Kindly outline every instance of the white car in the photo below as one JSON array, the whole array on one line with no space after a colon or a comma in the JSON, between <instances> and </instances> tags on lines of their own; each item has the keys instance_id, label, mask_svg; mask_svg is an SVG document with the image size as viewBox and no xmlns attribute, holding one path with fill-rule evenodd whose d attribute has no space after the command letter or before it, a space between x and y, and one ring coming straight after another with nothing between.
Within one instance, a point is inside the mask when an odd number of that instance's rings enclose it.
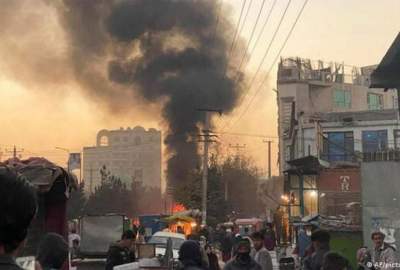
<instances>
[{"instance_id":1,"label":"white car","mask_svg":"<svg viewBox=\"0 0 400 270\"><path fill-rule=\"evenodd\" d=\"M149 239L148 243L151 244L155 244L156 246L156 256L165 255L167 241L170 237L172 241L173 253L173 257L174 259L178 259L179 255L179 250L181 246L186 239L185 235L183 234L168 232L157 232Z\"/></svg>"}]
</instances>

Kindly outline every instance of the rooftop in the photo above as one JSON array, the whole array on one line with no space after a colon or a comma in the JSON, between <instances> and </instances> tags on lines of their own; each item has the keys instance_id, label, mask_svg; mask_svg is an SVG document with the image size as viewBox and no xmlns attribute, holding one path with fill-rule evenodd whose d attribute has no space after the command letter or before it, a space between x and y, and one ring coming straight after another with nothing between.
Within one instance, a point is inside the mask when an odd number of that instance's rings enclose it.
<instances>
[{"instance_id":1,"label":"rooftop","mask_svg":"<svg viewBox=\"0 0 400 270\"><path fill-rule=\"evenodd\" d=\"M376 67L375 65L364 67L357 67L336 62L327 62L320 60L313 60L297 57L289 57L285 58L281 58L278 71L278 83L305 82L322 83L326 84L339 83L343 83L368 86L370 85L370 78L371 74Z\"/></svg>"}]
</instances>

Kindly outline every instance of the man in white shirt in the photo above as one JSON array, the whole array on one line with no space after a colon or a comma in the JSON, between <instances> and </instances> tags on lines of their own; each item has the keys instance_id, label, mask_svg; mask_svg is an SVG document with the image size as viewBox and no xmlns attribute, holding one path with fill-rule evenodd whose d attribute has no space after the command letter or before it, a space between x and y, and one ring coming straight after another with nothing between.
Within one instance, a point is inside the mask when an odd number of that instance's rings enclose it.
<instances>
[{"instance_id":1,"label":"man in white shirt","mask_svg":"<svg viewBox=\"0 0 400 270\"><path fill-rule=\"evenodd\" d=\"M255 232L251 235L252 241L253 239L254 250L252 253L254 259L262 268L262 270L273 270L272 258L271 257L268 250L264 247L264 235L260 232Z\"/></svg>"},{"instance_id":2,"label":"man in white shirt","mask_svg":"<svg viewBox=\"0 0 400 270\"><path fill-rule=\"evenodd\" d=\"M74 241L79 243L78 245L79 247L81 239L79 235L79 234L76 233L76 229L72 229L71 232L68 237L69 247L70 249L74 248Z\"/></svg>"}]
</instances>

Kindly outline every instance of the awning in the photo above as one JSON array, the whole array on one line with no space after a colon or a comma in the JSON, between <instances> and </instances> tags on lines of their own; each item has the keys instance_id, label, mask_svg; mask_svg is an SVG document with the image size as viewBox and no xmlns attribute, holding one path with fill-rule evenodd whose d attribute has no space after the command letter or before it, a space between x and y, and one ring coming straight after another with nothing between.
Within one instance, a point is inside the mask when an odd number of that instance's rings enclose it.
<instances>
[{"instance_id":1,"label":"awning","mask_svg":"<svg viewBox=\"0 0 400 270\"><path fill-rule=\"evenodd\" d=\"M370 88L400 88L400 32L396 38L376 69L371 75L371 83Z\"/></svg>"},{"instance_id":2,"label":"awning","mask_svg":"<svg viewBox=\"0 0 400 270\"><path fill-rule=\"evenodd\" d=\"M285 173L294 174L302 173L303 174L318 174L319 170L322 168L329 168L330 164L327 162L316 157L312 156L308 156L288 161L286 162L292 167L285 171L284 170Z\"/></svg>"},{"instance_id":3,"label":"awning","mask_svg":"<svg viewBox=\"0 0 400 270\"><path fill-rule=\"evenodd\" d=\"M21 160L12 158L1 163L0 162L0 166L6 166L15 168L17 171L23 175L37 188L38 192L43 194L49 192L57 181L63 183L65 191L69 191L70 188L74 189L78 189L78 184L77 179L75 175L66 171L66 170L61 167L54 164L46 159L42 158L33 157L25 160ZM69 192L64 193L69 195Z\"/></svg>"},{"instance_id":4,"label":"awning","mask_svg":"<svg viewBox=\"0 0 400 270\"><path fill-rule=\"evenodd\" d=\"M164 221L168 223L179 222L179 221L183 222L192 223L190 222L195 222L195 219L189 216L179 215L174 215L161 219Z\"/></svg>"}]
</instances>

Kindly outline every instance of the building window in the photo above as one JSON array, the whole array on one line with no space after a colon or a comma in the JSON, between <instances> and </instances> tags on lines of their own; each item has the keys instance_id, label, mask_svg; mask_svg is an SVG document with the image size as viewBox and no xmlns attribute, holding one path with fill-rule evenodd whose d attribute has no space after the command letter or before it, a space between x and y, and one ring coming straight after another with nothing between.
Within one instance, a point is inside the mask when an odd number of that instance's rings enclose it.
<instances>
[{"instance_id":1,"label":"building window","mask_svg":"<svg viewBox=\"0 0 400 270\"><path fill-rule=\"evenodd\" d=\"M334 99L335 107L347 109L351 107L351 91L343 90L336 89L334 92Z\"/></svg>"},{"instance_id":2,"label":"building window","mask_svg":"<svg viewBox=\"0 0 400 270\"><path fill-rule=\"evenodd\" d=\"M394 109L398 109L398 100L397 96L393 96L392 98L393 106Z\"/></svg>"},{"instance_id":3,"label":"building window","mask_svg":"<svg viewBox=\"0 0 400 270\"><path fill-rule=\"evenodd\" d=\"M324 159L331 161L350 161L353 159L354 151L354 137L353 132L330 132L326 133L324 137L323 154Z\"/></svg>"},{"instance_id":4,"label":"building window","mask_svg":"<svg viewBox=\"0 0 400 270\"><path fill-rule=\"evenodd\" d=\"M395 148L396 150L400 150L400 130L398 129L396 130L394 130L394 136Z\"/></svg>"},{"instance_id":5,"label":"building window","mask_svg":"<svg viewBox=\"0 0 400 270\"><path fill-rule=\"evenodd\" d=\"M140 145L141 143L141 137L137 136L134 138L134 145Z\"/></svg>"},{"instance_id":6,"label":"building window","mask_svg":"<svg viewBox=\"0 0 400 270\"><path fill-rule=\"evenodd\" d=\"M100 146L107 146L109 145L109 141L108 136L102 136L100 139Z\"/></svg>"},{"instance_id":7,"label":"building window","mask_svg":"<svg viewBox=\"0 0 400 270\"><path fill-rule=\"evenodd\" d=\"M383 95L379 94L372 93L368 93L367 97L368 109L371 110L382 110L383 108Z\"/></svg>"},{"instance_id":8,"label":"building window","mask_svg":"<svg viewBox=\"0 0 400 270\"><path fill-rule=\"evenodd\" d=\"M143 179L143 170L141 169L135 169L134 176L135 180L138 181L142 181Z\"/></svg>"},{"instance_id":9,"label":"building window","mask_svg":"<svg viewBox=\"0 0 400 270\"><path fill-rule=\"evenodd\" d=\"M379 130L377 131L363 131L362 134L362 142L363 152L366 153L372 153L386 150L388 146L388 137L387 130Z\"/></svg>"}]
</instances>

